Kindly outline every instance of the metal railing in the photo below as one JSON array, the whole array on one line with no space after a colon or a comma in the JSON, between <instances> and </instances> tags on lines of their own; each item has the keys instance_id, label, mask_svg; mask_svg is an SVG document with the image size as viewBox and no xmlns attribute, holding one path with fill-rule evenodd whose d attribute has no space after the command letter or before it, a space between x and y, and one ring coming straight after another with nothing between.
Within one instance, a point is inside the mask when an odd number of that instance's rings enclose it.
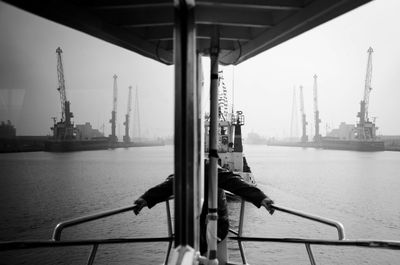
<instances>
[{"instance_id":1,"label":"metal railing","mask_svg":"<svg viewBox=\"0 0 400 265\"><path fill-rule=\"evenodd\" d=\"M316 222L324 224L333 227L335 227L338 233L338 240L313 239L295 238L274 238L252 237L242 237L244 221L245 202L241 197L241 205L238 229L238 232L231 229L228 230L236 236L230 236L229 239L237 241L239 248L243 265L244 264L248 264L247 261L244 250L243 241L260 242L272 242L281 243L300 244L304 244L310 261L311 265L315 265L316 263L314 256L311 249L311 245L347 246L376 248L396 250L400 250L400 241L386 240L349 240L345 238L345 233L344 226L338 221L307 213L300 211L276 205L272 205L272 208L276 211L283 212ZM233 265L235 263L227 263ZM235 195L231 194L229 195L233 196Z\"/></svg>"},{"instance_id":2,"label":"metal railing","mask_svg":"<svg viewBox=\"0 0 400 265\"><path fill-rule=\"evenodd\" d=\"M276 211L280 211L306 219L321 223L330 226L334 227L337 229L339 240L345 240L345 233L343 225L338 221L326 218L296 210L276 205L272 205L272 208ZM245 202L241 197L241 205L239 221L238 231L233 231L235 230L230 229L230 231L238 237L230 237L230 239L237 240L243 264L247 264L247 260L246 258L242 241L253 241L254 238L248 237L242 237L244 221ZM316 265L315 260L311 249L310 242L304 242L311 264ZM287 239L282 239L283 242ZM231 193L230 196L234 196Z\"/></svg>"},{"instance_id":3,"label":"metal railing","mask_svg":"<svg viewBox=\"0 0 400 265\"><path fill-rule=\"evenodd\" d=\"M283 212L300 217L306 219L321 223L326 225L334 227L337 229L338 235L339 240L344 240L345 238L345 233L344 226L338 221L331 219L307 213L297 210L292 209L285 207L274 205L273 204L272 208L277 211Z\"/></svg>"},{"instance_id":4,"label":"metal railing","mask_svg":"<svg viewBox=\"0 0 400 265\"><path fill-rule=\"evenodd\" d=\"M72 219L57 224L53 232L52 238L49 240L38 240L16 241L12 241L0 242L0 251L15 250L39 248L65 247L76 246L92 246L92 250L89 256L87 263L89 265L93 265L99 245L117 244L136 243L163 242L169 242L164 264L167 264L173 241L172 222L169 200L167 200L166 203L167 219L168 237L131 238L120 238L98 239L65 240L61 240L61 234L65 228L75 226L92 221L93 221L134 210L134 205L115 209L98 213Z\"/></svg>"},{"instance_id":5,"label":"metal railing","mask_svg":"<svg viewBox=\"0 0 400 265\"><path fill-rule=\"evenodd\" d=\"M0 251L40 248L66 247L75 246L93 246L87 262L89 265L93 264L96 256L99 245L135 243L164 242L169 242L164 264L167 264L174 239L172 228L172 221L169 200L166 201L167 221L168 237L130 238L89 239L75 240L61 240L62 231L66 228L130 211L132 211L134 206L130 206L102 212L73 219L62 222L56 225L51 240L34 240L0 242ZM312 245L347 246L400 250L400 241L368 240L349 240L345 238L345 233L343 225L339 222L334 220L292 209L276 205L272 206L275 210L324 224L336 228L338 235L338 240L313 239L295 238L274 238L252 237L243 237L244 216L245 208L245 201L241 198L241 205L238 230L228 229L236 236L230 236L229 239L237 241L239 248L243 265L247 263L244 247L242 242L269 242L295 244L305 244L311 265L316 264L311 248Z\"/></svg>"}]
</instances>

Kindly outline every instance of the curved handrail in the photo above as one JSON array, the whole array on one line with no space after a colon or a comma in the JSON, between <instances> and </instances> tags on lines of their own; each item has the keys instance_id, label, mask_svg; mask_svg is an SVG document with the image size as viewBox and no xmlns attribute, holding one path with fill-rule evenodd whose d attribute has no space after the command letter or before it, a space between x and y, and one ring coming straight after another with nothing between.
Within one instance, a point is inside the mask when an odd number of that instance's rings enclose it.
<instances>
[{"instance_id":1,"label":"curved handrail","mask_svg":"<svg viewBox=\"0 0 400 265\"><path fill-rule=\"evenodd\" d=\"M312 214L282 206L280 206L276 204L272 204L272 208L277 211L283 212L303 218L307 219L328 225L336 228L338 232L339 241L340 240L345 240L345 230L343 224L338 221L331 219ZM242 205L245 201L244 199L228 191L224 191L230 196L240 198L241 202ZM243 224L242 224L238 226L241 230ZM243 213L241 213L241 215L240 219L244 218L243 217ZM241 212L245 210L241 207Z\"/></svg>"},{"instance_id":2,"label":"curved handrail","mask_svg":"<svg viewBox=\"0 0 400 265\"><path fill-rule=\"evenodd\" d=\"M331 219L311 214L285 207L279 206L273 203L272 207L274 210L283 212L301 217L307 219L321 223L331 226L335 227L337 229L338 233L339 240L345 240L345 233L344 226L338 221Z\"/></svg>"},{"instance_id":3,"label":"curved handrail","mask_svg":"<svg viewBox=\"0 0 400 265\"><path fill-rule=\"evenodd\" d=\"M89 215L72 219L58 223L55 228L53 232L52 239L54 241L58 241L61 239L61 235L62 231L64 228L84 223L102 218L110 216L129 211L133 210L133 209L135 205L131 205L131 206L124 207L102 212Z\"/></svg>"},{"instance_id":4,"label":"curved handrail","mask_svg":"<svg viewBox=\"0 0 400 265\"><path fill-rule=\"evenodd\" d=\"M273 210L283 212L303 218L324 224L326 225L335 227L337 229L339 240L337 241L344 242L348 240L345 240L345 235L344 226L339 222L335 220L315 215L301 211L292 209L285 207L279 206L275 204L271 204ZM238 237L230 237L230 239L237 240L243 264L247 264L246 257L244 251L243 244L242 246L242 241L249 241L254 240L254 238L242 237L243 225L245 199L241 198L241 205L239 225L237 232L231 229L229 231ZM316 264L315 260L312 253L310 242L304 241L307 251L311 264ZM239 197L229 192L226 192L230 195L234 197ZM287 242L288 239L283 239L284 242ZM300 243L299 241L295 243ZM263 239L259 240L262 241Z\"/></svg>"},{"instance_id":5,"label":"curved handrail","mask_svg":"<svg viewBox=\"0 0 400 265\"><path fill-rule=\"evenodd\" d=\"M74 244L90 244L92 241L93 248L91 253L87 264L93 264L99 244L114 243L122 243L145 242L157 242L165 241L169 242L166 256L164 264L167 264L172 245L173 238L172 229L171 216L169 204L170 197L166 202L167 217L168 233L168 237L158 238L149 238L127 239L97 240L99 241L87 240L79 240L74 242ZM58 223L55 228L50 242L57 243L61 243L61 234L64 228L89 222L95 220L122 213L133 210L136 205L134 204L129 206L106 211L72 219ZM3 246L0 245L0 247L5 247ZM58 246L56 245L50 245L53 246Z\"/></svg>"}]
</instances>

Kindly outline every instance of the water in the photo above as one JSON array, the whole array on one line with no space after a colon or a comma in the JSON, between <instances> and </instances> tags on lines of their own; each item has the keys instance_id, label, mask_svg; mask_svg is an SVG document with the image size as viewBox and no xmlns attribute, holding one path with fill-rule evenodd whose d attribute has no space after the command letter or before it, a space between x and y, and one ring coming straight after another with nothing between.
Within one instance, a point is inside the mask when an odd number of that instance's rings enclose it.
<instances>
[{"instance_id":1,"label":"water","mask_svg":"<svg viewBox=\"0 0 400 265\"><path fill-rule=\"evenodd\" d=\"M173 171L173 146L166 146L66 153L52 153L40 152L34 153L0 154L0 241L11 240L49 239L56 224L60 221L96 212L128 205L149 187L160 182ZM347 239L381 239L400 240L400 177L400 153L392 152L362 153L358 152L321 150L281 147L245 146L246 155L259 187L280 205L305 211L340 221L345 225ZM63 239L115 237L153 237L167 235L165 206L161 204L151 210L145 209L138 216L128 213L98 221L75 228L67 228L63 234ZM247 203L244 233L248 236L326 238L337 239L336 229L282 213L270 214ZM318 264L400 264L400 252L343 247L339 248L311 246ZM109 246L100 246L95 264L133 264L163 263L167 243L152 243ZM0 264L85 264L91 247L67 248L21 251L11 251L0 253ZM246 243L246 255L250 264L309 264L304 245L288 245L272 243ZM232 225L236 225L239 204L230 204ZM232 260L239 261L238 247L233 243L229 245Z\"/></svg>"},{"instance_id":2,"label":"water","mask_svg":"<svg viewBox=\"0 0 400 265\"><path fill-rule=\"evenodd\" d=\"M259 186L271 196L277 204L301 210L340 221L345 226L347 239L381 239L400 240L400 180L399 176L400 168L400 153L386 152L365 153L361 152L277 147L247 146L246 154L251 164ZM246 233L253 236L327 238L337 239L337 234L335 229L280 213L270 217L253 208L249 209L252 215L247 217ZM393 251L381 251L356 248L337 248L312 246L318 264L400 264L400 253ZM293 245L287 248L280 244L265 243L248 246L249 263L262 264L267 260L273 264L280 264L273 261L278 261L284 264L309 264L304 245ZM266 259L267 255L259 255L260 252L273 253Z\"/></svg>"}]
</instances>

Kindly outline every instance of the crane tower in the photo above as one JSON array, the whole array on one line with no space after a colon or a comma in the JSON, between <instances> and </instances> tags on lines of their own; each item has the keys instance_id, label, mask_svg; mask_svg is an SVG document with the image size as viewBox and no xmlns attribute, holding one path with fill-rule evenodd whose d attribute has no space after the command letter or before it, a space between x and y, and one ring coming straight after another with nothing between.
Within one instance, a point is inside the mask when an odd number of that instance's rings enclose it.
<instances>
[{"instance_id":1,"label":"crane tower","mask_svg":"<svg viewBox=\"0 0 400 265\"><path fill-rule=\"evenodd\" d=\"M314 80L313 92L314 106L314 117L315 129L314 142L320 142L322 137L319 131L319 125L321 121L319 116L318 101L318 91L317 80L317 76L316 74L313 76Z\"/></svg>"},{"instance_id":2,"label":"crane tower","mask_svg":"<svg viewBox=\"0 0 400 265\"><path fill-rule=\"evenodd\" d=\"M133 127L132 136L136 138L140 141L141 139L141 132L140 121L139 104L138 91L138 87L136 86L135 96L135 100L133 112L133 122L134 126Z\"/></svg>"},{"instance_id":3,"label":"crane tower","mask_svg":"<svg viewBox=\"0 0 400 265\"><path fill-rule=\"evenodd\" d=\"M292 108L292 112L290 128L290 141L293 141L295 138L297 142L298 136L298 114L297 103L296 98L297 98L296 94L296 90L294 86L293 91L293 95Z\"/></svg>"},{"instance_id":4,"label":"crane tower","mask_svg":"<svg viewBox=\"0 0 400 265\"><path fill-rule=\"evenodd\" d=\"M300 108L302 119L302 133L301 142L306 142L308 141L308 137L306 133L306 127L308 123L307 123L306 119L306 115L304 109L304 101L303 92L303 88L304 87L300 86Z\"/></svg>"},{"instance_id":5,"label":"crane tower","mask_svg":"<svg viewBox=\"0 0 400 265\"><path fill-rule=\"evenodd\" d=\"M123 139L124 143L128 143L130 142L129 129L129 125L131 109L131 102L132 86L129 86L128 97L127 114L126 112L125 119L125 123L124 121L125 129L125 134L123 137Z\"/></svg>"},{"instance_id":6,"label":"crane tower","mask_svg":"<svg viewBox=\"0 0 400 265\"><path fill-rule=\"evenodd\" d=\"M109 140L114 143L118 141L118 139L116 135L116 120L117 102L117 75L114 75L113 78L114 78L113 91L113 105L112 116L110 121L111 125L111 135L109 136Z\"/></svg>"},{"instance_id":7,"label":"crane tower","mask_svg":"<svg viewBox=\"0 0 400 265\"><path fill-rule=\"evenodd\" d=\"M74 139L74 126L72 122L73 114L70 110L70 103L67 99L66 93L64 73L62 59L62 51L60 47L56 48L57 58L57 66L58 86L57 90L58 90L60 94L61 110L61 120L53 125L52 129L53 131L53 137L56 139Z\"/></svg>"},{"instance_id":8,"label":"crane tower","mask_svg":"<svg viewBox=\"0 0 400 265\"><path fill-rule=\"evenodd\" d=\"M372 73L372 54L373 50L370 46L368 50L367 49L368 55L367 68L364 89L364 95L363 99L360 103L360 111L357 116L359 117L359 121L357 125L356 132L356 137L360 140L374 140L376 137L376 132L377 128L374 122L369 121L368 111L369 105L369 101L370 93L372 89L371 85Z\"/></svg>"}]
</instances>

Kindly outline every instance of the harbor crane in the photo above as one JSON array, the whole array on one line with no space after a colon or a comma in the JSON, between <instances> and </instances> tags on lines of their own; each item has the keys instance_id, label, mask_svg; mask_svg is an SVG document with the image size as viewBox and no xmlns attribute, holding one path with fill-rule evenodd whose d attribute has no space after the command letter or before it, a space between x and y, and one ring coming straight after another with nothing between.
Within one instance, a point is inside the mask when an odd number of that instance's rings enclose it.
<instances>
[{"instance_id":1,"label":"harbor crane","mask_svg":"<svg viewBox=\"0 0 400 265\"><path fill-rule=\"evenodd\" d=\"M290 128L290 141L297 141L298 135L298 117L297 98L296 91L295 87L293 87L292 108L292 112Z\"/></svg>"},{"instance_id":2,"label":"harbor crane","mask_svg":"<svg viewBox=\"0 0 400 265\"><path fill-rule=\"evenodd\" d=\"M369 99L370 93L372 89L371 85L372 71L372 54L373 50L370 46L368 50L367 49L368 54L368 58L366 76L364 90L364 99L363 97L364 104L364 110L361 118L365 121L369 121L368 112L369 103Z\"/></svg>"},{"instance_id":3,"label":"harbor crane","mask_svg":"<svg viewBox=\"0 0 400 265\"><path fill-rule=\"evenodd\" d=\"M74 139L74 126L72 122L73 114L70 110L70 103L67 99L66 93L64 73L62 59L62 50L59 46L56 50L57 56L57 67L58 85L57 89L60 95L61 109L61 120L53 125L52 129L53 131L53 137L56 139Z\"/></svg>"},{"instance_id":4,"label":"harbor crane","mask_svg":"<svg viewBox=\"0 0 400 265\"><path fill-rule=\"evenodd\" d=\"M123 123L125 126L125 134L123 137L123 139L124 143L128 143L130 142L129 129L129 124L131 109L131 104L132 86L129 86L128 97L127 112L125 116L125 122Z\"/></svg>"},{"instance_id":5,"label":"harbor crane","mask_svg":"<svg viewBox=\"0 0 400 265\"><path fill-rule=\"evenodd\" d=\"M116 120L117 102L117 76L115 73L113 77L114 78L113 89L113 105L112 116L110 120L111 126L111 134L109 137L110 142L115 143L119 140L118 139L116 135Z\"/></svg>"},{"instance_id":6,"label":"harbor crane","mask_svg":"<svg viewBox=\"0 0 400 265\"><path fill-rule=\"evenodd\" d=\"M306 133L306 128L307 124L308 124L306 120L306 116L304 108L304 101L303 92L303 88L304 87L300 86L300 108L302 119L302 133L301 142L306 142L308 141L308 137Z\"/></svg>"},{"instance_id":7,"label":"harbor crane","mask_svg":"<svg viewBox=\"0 0 400 265\"><path fill-rule=\"evenodd\" d=\"M371 85L372 73L372 54L373 50L370 46L367 51L368 53L368 57L366 75L364 89L364 95L363 99L360 103L360 111L357 116L359 117L359 121L357 125L356 132L356 137L360 140L374 140L376 137L376 133L377 127L375 127L375 123L370 121L368 115L369 101L370 93L372 89Z\"/></svg>"},{"instance_id":8,"label":"harbor crane","mask_svg":"<svg viewBox=\"0 0 400 265\"><path fill-rule=\"evenodd\" d=\"M314 142L320 142L322 137L319 131L319 125L321 121L320 116L319 118L318 99L318 91L317 80L317 76L316 74L313 76L314 80L313 92L314 108L314 119L315 129Z\"/></svg>"},{"instance_id":9,"label":"harbor crane","mask_svg":"<svg viewBox=\"0 0 400 265\"><path fill-rule=\"evenodd\" d=\"M141 138L140 118L139 107L138 88L136 85L135 94L135 100L133 114L133 123L136 125L134 126L135 130L132 132L132 136L135 137L140 140Z\"/></svg>"}]
</instances>

